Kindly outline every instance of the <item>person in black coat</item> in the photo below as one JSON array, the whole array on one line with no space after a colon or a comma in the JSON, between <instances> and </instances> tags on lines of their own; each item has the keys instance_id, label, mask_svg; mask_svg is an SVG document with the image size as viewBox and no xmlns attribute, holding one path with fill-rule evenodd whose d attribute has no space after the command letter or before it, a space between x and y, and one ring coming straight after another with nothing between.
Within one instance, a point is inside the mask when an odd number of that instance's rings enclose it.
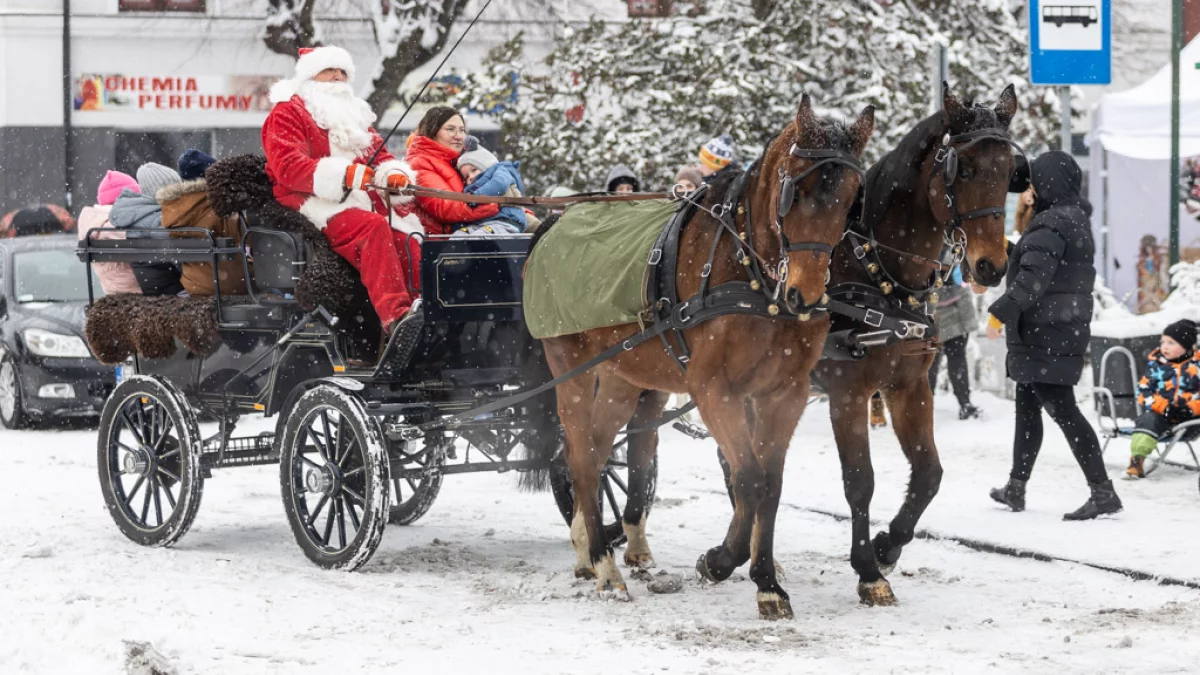
<instances>
[{"instance_id":1,"label":"person in black coat","mask_svg":"<svg viewBox=\"0 0 1200 675\"><path fill-rule=\"evenodd\" d=\"M1005 294L989 307L989 337L998 337L1001 326L1007 335L1007 376L1016 382L1016 422L1013 466L1007 486L991 491L991 498L1017 511L1024 510L1025 488L1042 442L1042 408L1047 412L1064 433L1091 489L1091 498L1079 509L1063 516L1068 520L1083 520L1118 511L1123 507L1106 473L1097 436L1075 402L1073 387L1080 379L1090 335L1093 301L1095 248L1090 225L1091 204L1080 194L1082 172L1070 154L1054 150L1035 159L1030 165L1030 181L1035 194L1034 219L1010 253Z\"/></svg>"}]
</instances>

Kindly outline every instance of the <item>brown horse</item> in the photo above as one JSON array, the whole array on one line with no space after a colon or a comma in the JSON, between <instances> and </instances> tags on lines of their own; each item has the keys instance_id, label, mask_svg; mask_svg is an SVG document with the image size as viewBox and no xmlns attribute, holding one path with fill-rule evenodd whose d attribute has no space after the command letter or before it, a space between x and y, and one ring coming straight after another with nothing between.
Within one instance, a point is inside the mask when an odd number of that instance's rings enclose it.
<instances>
[{"instance_id":1,"label":"brown horse","mask_svg":"<svg viewBox=\"0 0 1200 675\"><path fill-rule=\"evenodd\" d=\"M881 313L922 319L936 299L934 292L965 252L966 266L976 283L991 286L1002 281L1007 261L1003 206L1015 164L1006 130L1018 109L1012 86L1003 90L994 108L961 102L943 87L943 110L919 123L890 153L872 167L865 178L861 219L834 252L829 293L836 300L844 293L861 299L873 293ZM880 568L890 569L914 535L916 524L938 491L942 472L933 435L933 400L926 375L936 351L911 342L888 340L889 344L868 349L856 359L822 359L813 374L828 391L831 417L842 466L844 487L852 518L851 564L859 575L858 594L869 605L893 605L896 599ZM869 506L875 486L868 437L868 402L875 391L881 391L892 414L894 430L912 470L904 504L887 531L870 540ZM864 329L863 323L834 314L832 336L836 338L841 328ZM880 329L878 313L866 330Z\"/></svg>"},{"instance_id":2,"label":"brown horse","mask_svg":"<svg viewBox=\"0 0 1200 675\"><path fill-rule=\"evenodd\" d=\"M751 289L766 291L761 280L750 279L751 254L778 286L775 296L789 310L777 316L724 315L689 327L685 334L692 352L685 372L661 346L649 341L557 387L558 408L566 436L565 455L576 499L571 533L577 555L576 576L596 579L598 590L629 596L605 534L598 495L600 472L611 455L614 438L622 427L655 419L665 406L666 392L690 393L708 427L724 449L734 477L735 512L724 542L700 558L699 571L712 580L723 580L754 554L751 576L757 584L760 615L765 618L792 617L788 596L777 583L771 550L786 451L808 396L811 370L820 353L829 322L808 317L824 298L830 251L843 235L847 215L862 181L855 165L873 130L873 108L867 107L850 127L816 116L806 95L793 118L744 177L737 171L719 173L680 234L676 281L681 301L697 295L705 279L715 289L728 282L751 282ZM643 435L629 444L630 496L621 520L628 539L625 561L631 567L654 566L646 536L646 479L656 451L654 435ZM621 325L543 340L549 364L556 377L639 332L638 325ZM717 218L728 192L740 183L745 188L724 226ZM734 228L738 234L713 238Z\"/></svg>"}]
</instances>

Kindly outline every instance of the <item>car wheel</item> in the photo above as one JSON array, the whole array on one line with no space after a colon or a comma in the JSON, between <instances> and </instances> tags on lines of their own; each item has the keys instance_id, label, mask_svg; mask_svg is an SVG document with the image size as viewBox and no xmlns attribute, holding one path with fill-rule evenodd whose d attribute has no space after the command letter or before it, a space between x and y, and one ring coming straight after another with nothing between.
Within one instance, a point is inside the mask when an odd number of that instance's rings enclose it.
<instances>
[{"instance_id":1,"label":"car wheel","mask_svg":"<svg viewBox=\"0 0 1200 675\"><path fill-rule=\"evenodd\" d=\"M11 356L6 356L0 362L0 425L8 429L20 429L27 426L28 418L23 408L19 376L16 363Z\"/></svg>"}]
</instances>

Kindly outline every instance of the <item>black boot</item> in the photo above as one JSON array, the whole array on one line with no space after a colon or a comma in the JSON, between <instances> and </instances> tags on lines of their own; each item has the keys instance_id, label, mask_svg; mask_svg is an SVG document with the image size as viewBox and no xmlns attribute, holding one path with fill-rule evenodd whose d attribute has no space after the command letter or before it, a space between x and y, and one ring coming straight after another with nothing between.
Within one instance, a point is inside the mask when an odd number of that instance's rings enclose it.
<instances>
[{"instance_id":1,"label":"black boot","mask_svg":"<svg viewBox=\"0 0 1200 675\"><path fill-rule=\"evenodd\" d=\"M1087 502L1077 510L1063 516L1063 520L1074 521L1093 519L1101 515L1117 513L1121 511L1123 506L1113 487L1111 480L1106 480L1102 482L1090 485L1091 496Z\"/></svg>"},{"instance_id":2,"label":"black boot","mask_svg":"<svg viewBox=\"0 0 1200 675\"><path fill-rule=\"evenodd\" d=\"M981 417L981 410L969 402L960 405L959 420L976 419Z\"/></svg>"},{"instance_id":3,"label":"black boot","mask_svg":"<svg viewBox=\"0 0 1200 675\"><path fill-rule=\"evenodd\" d=\"M989 494L993 500L1007 506L1015 512L1022 512L1025 508L1026 481L1011 478L1003 488L992 489Z\"/></svg>"}]
</instances>

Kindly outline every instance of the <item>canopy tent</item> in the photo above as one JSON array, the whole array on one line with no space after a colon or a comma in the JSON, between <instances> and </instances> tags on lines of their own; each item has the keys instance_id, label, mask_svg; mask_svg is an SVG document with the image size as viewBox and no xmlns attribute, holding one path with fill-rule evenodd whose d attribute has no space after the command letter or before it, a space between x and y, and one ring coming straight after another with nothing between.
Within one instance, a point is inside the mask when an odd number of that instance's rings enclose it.
<instances>
[{"instance_id":1,"label":"canopy tent","mask_svg":"<svg viewBox=\"0 0 1200 675\"><path fill-rule=\"evenodd\" d=\"M1092 217L1098 257L1103 256L1103 264L1098 266L1109 287L1120 297L1130 296L1129 306L1136 307L1137 267L1140 239L1149 233L1165 246L1169 235L1169 220L1171 65L1167 64L1141 85L1122 92L1104 95L1093 110L1090 143L1089 198L1095 208ZM1180 60L1180 157L1200 155L1200 48L1200 38L1195 38L1182 50ZM1180 207L1180 245L1182 250L1200 236L1200 224Z\"/></svg>"}]
</instances>

